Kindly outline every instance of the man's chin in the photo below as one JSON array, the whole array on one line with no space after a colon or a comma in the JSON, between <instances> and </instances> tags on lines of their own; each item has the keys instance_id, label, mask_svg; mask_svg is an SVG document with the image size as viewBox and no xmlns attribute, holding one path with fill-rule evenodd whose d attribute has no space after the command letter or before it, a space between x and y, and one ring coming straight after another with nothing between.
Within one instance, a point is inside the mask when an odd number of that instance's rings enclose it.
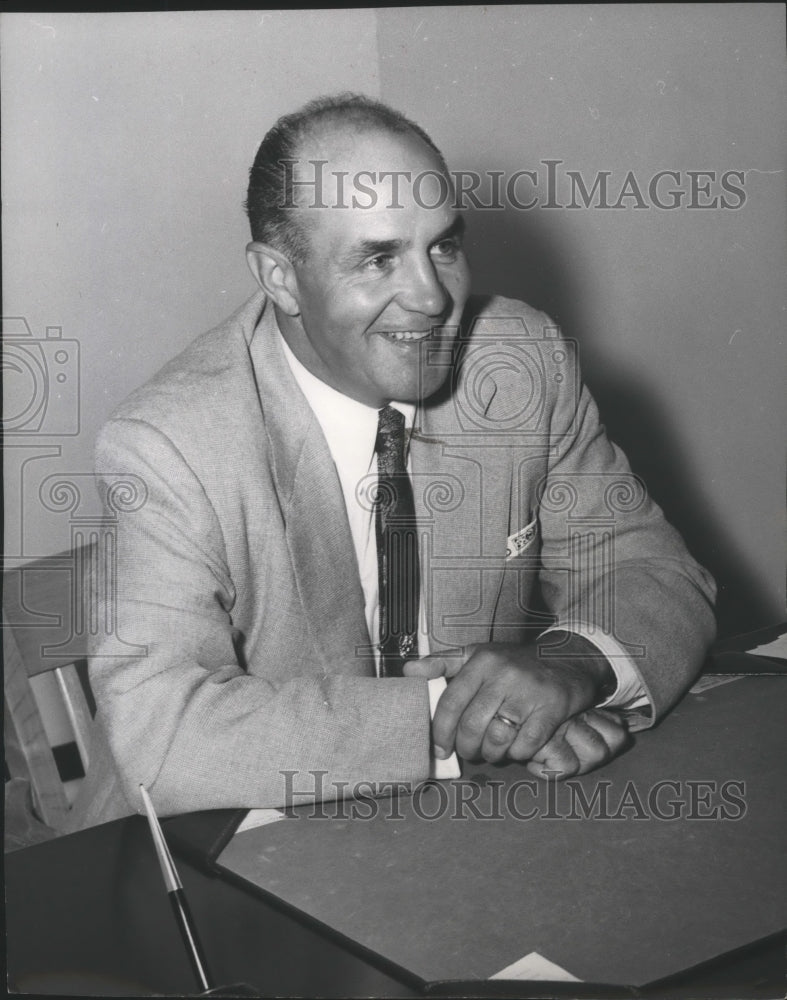
<instances>
[{"instance_id":1,"label":"man's chin","mask_svg":"<svg viewBox=\"0 0 787 1000\"><path fill-rule=\"evenodd\" d=\"M432 397L438 394L441 389L448 384L447 372L429 372L426 377L422 377L413 383L409 382L398 387L397 394L390 397L399 402L416 404L425 403Z\"/></svg>"}]
</instances>

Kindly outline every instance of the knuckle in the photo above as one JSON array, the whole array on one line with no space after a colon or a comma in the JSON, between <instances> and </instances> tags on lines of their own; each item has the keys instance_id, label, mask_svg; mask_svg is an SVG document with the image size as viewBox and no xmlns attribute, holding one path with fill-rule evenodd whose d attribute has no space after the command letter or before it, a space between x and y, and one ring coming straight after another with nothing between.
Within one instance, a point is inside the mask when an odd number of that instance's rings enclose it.
<instances>
[{"instance_id":1,"label":"knuckle","mask_svg":"<svg viewBox=\"0 0 787 1000\"><path fill-rule=\"evenodd\" d=\"M505 755L506 750L505 746L496 745L486 737L481 748L481 755L488 763L493 764L502 759Z\"/></svg>"},{"instance_id":2,"label":"knuckle","mask_svg":"<svg viewBox=\"0 0 787 1000\"><path fill-rule=\"evenodd\" d=\"M507 747L512 741L514 734L511 728L494 719L486 731L485 740L495 747Z\"/></svg>"},{"instance_id":3,"label":"knuckle","mask_svg":"<svg viewBox=\"0 0 787 1000\"><path fill-rule=\"evenodd\" d=\"M491 651L484 649L479 649L467 662L464 669L474 677L485 677L495 673L495 657Z\"/></svg>"},{"instance_id":4,"label":"knuckle","mask_svg":"<svg viewBox=\"0 0 787 1000\"><path fill-rule=\"evenodd\" d=\"M465 712L460 719L456 730L463 736L475 737L480 735L482 730L482 726L478 717L475 713L466 713Z\"/></svg>"},{"instance_id":5,"label":"knuckle","mask_svg":"<svg viewBox=\"0 0 787 1000\"><path fill-rule=\"evenodd\" d=\"M624 747L628 743L629 739L628 733L625 729L621 728L614 731L607 742L611 753L615 753Z\"/></svg>"},{"instance_id":6,"label":"knuckle","mask_svg":"<svg viewBox=\"0 0 787 1000\"><path fill-rule=\"evenodd\" d=\"M441 697L435 717L440 713L441 719L455 721L465 708L467 701L462 688L454 689L449 685Z\"/></svg>"},{"instance_id":7,"label":"knuckle","mask_svg":"<svg viewBox=\"0 0 787 1000\"><path fill-rule=\"evenodd\" d=\"M535 711L524 721L522 729L527 737L539 746L546 744L555 734L562 721L559 717L551 712L541 711Z\"/></svg>"},{"instance_id":8,"label":"knuckle","mask_svg":"<svg viewBox=\"0 0 787 1000\"><path fill-rule=\"evenodd\" d=\"M466 760L471 760L476 758L479 748L479 740L476 738L467 738L458 733L456 741L456 750L459 756Z\"/></svg>"},{"instance_id":9,"label":"knuckle","mask_svg":"<svg viewBox=\"0 0 787 1000\"><path fill-rule=\"evenodd\" d=\"M569 777L577 773L580 767L580 761L576 755L568 746L564 745L553 755L545 763L552 769L558 772L557 777L562 778Z\"/></svg>"}]
</instances>

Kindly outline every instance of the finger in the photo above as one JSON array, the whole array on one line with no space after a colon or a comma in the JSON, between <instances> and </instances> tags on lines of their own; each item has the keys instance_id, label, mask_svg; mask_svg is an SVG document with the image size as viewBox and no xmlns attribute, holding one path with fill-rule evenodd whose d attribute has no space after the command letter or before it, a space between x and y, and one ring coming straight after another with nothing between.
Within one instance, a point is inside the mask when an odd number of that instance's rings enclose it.
<instances>
[{"instance_id":1,"label":"finger","mask_svg":"<svg viewBox=\"0 0 787 1000\"><path fill-rule=\"evenodd\" d=\"M629 739L628 733L621 721L611 714L589 711L566 721L547 744L536 753L528 768L533 773L542 778L563 778L576 774L584 774L612 758L625 746ZM558 774L548 773L554 771L562 772Z\"/></svg>"},{"instance_id":2,"label":"finger","mask_svg":"<svg viewBox=\"0 0 787 1000\"><path fill-rule=\"evenodd\" d=\"M587 724L591 726L604 740L610 752L610 757L614 756L630 743L631 738L627 727L623 719L613 712L608 712L601 710L589 710L581 716Z\"/></svg>"},{"instance_id":3,"label":"finger","mask_svg":"<svg viewBox=\"0 0 787 1000\"><path fill-rule=\"evenodd\" d=\"M486 728L480 750L483 759L491 763L500 761L505 757L509 749L519 734L520 724L502 711L498 711L491 718Z\"/></svg>"},{"instance_id":4,"label":"finger","mask_svg":"<svg viewBox=\"0 0 787 1000\"><path fill-rule=\"evenodd\" d=\"M403 665L403 676L423 677L427 679L434 679L446 675L446 669L447 665L443 657L424 657L423 658L405 661Z\"/></svg>"},{"instance_id":5,"label":"finger","mask_svg":"<svg viewBox=\"0 0 787 1000\"><path fill-rule=\"evenodd\" d=\"M463 714L484 683L484 675L482 671L473 669L472 659L465 666L450 682L440 698L432 723L433 744L448 754L455 748L458 724ZM494 711L494 706L489 713L489 719Z\"/></svg>"},{"instance_id":6,"label":"finger","mask_svg":"<svg viewBox=\"0 0 787 1000\"><path fill-rule=\"evenodd\" d=\"M407 676L421 676L430 679L441 676L452 678L459 672L475 650L475 646L468 646L448 654L438 654L426 656L417 659L406 661L403 668L403 673Z\"/></svg>"},{"instance_id":7,"label":"finger","mask_svg":"<svg viewBox=\"0 0 787 1000\"><path fill-rule=\"evenodd\" d=\"M504 756L508 747L517 734L519 723L510 715L511 723L506 723L496 715L500 711L502 695L487 683L481 686L463 712L458 722L455 740L456 751L466 759L473 759L481 755L488 761L497 760ZM490 755L483 749L488 733L490 736L488 750Z\"/></svg>"},{"instance_id":8,"label":"finger","mask_svg":"<svg viewBox=\"0 0 787 1000\"><path fill-rule=\"evenodd\" d=\"M523 721L518 734L509 749L508 754L512 759L526 761L537 758L539 751L546 746L565 724L566 720L553 704L536 707ZM504 715L513 717L513 713L509 712L504 704L500 711Z\"/></svg>"},{"instance_id":9,"label":"finger","mask_svg":"<svg viewBox=\"0 0 787 1000\"><path fill-rule=\"evenodd\" d=\"M580 763L573 748L567 740L568 721L560 726L551 738L534 755L527 765L528 770L536 776L545 779L562 779L577 773Z\"/></svg>"},{"instance_id":10,"label":"finger","mask_svg":"<svg viewBox=\"0 0 787 1000\"><path fill-rule=\"evenodd\" d=\"M566 720L560 725L556 729L549 740L545 741L544 745L536 750L532 755L532 759L537 762L543 762L551 751L561 742L565 740L565 735L570 720Z\"/></svg>"},{"instance_id":11,"label":"finger","mask_svg":"<svg viewBox=\"0 0 787 1000\"><path fill-rule=\"evenodd\" d=\"M586 721L584 717L580 715L570 720L565 736L567 742L576 756L578 763L576 773L583 774L602 764L612 756L612 751L600 732Z\"/></svg>"}]
</instances>

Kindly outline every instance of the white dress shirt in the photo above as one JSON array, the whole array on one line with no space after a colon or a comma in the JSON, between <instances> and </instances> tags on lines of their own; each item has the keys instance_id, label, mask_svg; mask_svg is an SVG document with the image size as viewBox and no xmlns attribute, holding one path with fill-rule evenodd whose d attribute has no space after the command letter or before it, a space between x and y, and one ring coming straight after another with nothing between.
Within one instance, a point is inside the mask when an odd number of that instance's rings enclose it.
<instances>
[{"instance_id":1,"label":"white dress shirt","mask_svg":"<svg viewBox=\"0 0 787 1000\"><path fill-rule=\"evenodd\" d=\"M379 591L374 508L368 493L377 483L377 463L375 449L379 411L342 394L319 379L300 363L282 337L281 341L285 356L295 379L319 422L337 470L343 494L364 597L366 623L376 654L377 667L379 672ZM590 626L580 625L566 628L558 623L541 634L559 630L574 632L589 641L605 655L616 677L616 689L601 706L634 709L649 705L642 683L631 659L615 640ZM418 643L419 656L429 654L429 647L422 580ZM413 426L416 408L415 404L392 401L391 405L403 413L407 431ZM410 472L409 454L407 464Z\"/></svg>"}]
</instances>

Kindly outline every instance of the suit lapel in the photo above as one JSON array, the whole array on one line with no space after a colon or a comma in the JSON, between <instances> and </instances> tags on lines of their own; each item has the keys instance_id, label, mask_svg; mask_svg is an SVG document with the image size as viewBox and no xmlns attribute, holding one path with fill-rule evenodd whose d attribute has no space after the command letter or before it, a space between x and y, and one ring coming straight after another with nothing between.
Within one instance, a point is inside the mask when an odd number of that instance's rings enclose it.
<instances>
[{"instance_id":1,"label":"suit lapel","mask_svg":"<svg viewBox=\"0 0 787 1000\"><path fill-rule=\"evenodd\" d=\"M304 623L321 658L323 671L373 675L375 671L365 619L364 602L342 490L331 455L317 420L294 379L282 350L272 304L268 304L252 336L250 347L271 454L273 475L285 520L287 542L304 616Z\"/></svg>"},{"instance_id":2,"label":"suit lapel","mask_svg":"<svg viewBox=\"0 0 787 1000\"><path fill-rule=\"evenodd\" d=\"M252 322L246 324L245 334L250 348L271 455L272 472L285 519L287 541L307 628L320 655L325 673L350 672L360 675L375 675L374 661L365 620L364 601L340 482L319 424L295 381L282 351L273 308L260 296ZM428 622L433 653L442 648L489 640L504 569L505 538L502 530L509 522L511 499L511 459L506 448L476 448L464 441L451 398L439 404L421 406L410 445L416 514L427 540L425 575Z\"/></svg>"},{"instance_id":3,"label":"suit lapel","mask_svg":"<svg viewBox=\"0 0 787 1000\"><path fill-rule=\"evenodd\" d=\"M496 602L502 581L505 538L501 537L503 527L508 524L511 498L510 456L507 449L482 449L468 445L457 422L451 399L437 406L419 409L418 428L410 440L417 515L427 537L427 565L425 571L428 619L433 652L445 645L461 645L489 641Z\"/></svg>"}]
</instances>

